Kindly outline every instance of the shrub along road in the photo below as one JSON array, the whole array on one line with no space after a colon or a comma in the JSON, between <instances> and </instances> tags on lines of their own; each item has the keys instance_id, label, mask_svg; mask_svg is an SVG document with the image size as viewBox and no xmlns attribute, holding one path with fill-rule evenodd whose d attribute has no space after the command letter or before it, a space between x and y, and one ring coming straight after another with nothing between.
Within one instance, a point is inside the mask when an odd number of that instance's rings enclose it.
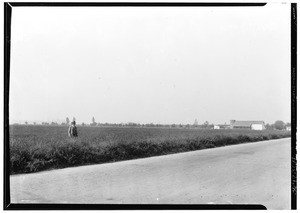
<instances>
[{"instance_id":1,"label":"shrub along road","mask_svg":"<svg viewBox=\"0 0 300 213\"><path fill-rule=\"evenodd\" d=\"M30 174L14 175L10 176L11 186L11 197L12 203L92 203L141 204L206 204L210 203L221 204L263 204L269 209L290 209L291 197L291 189L290 138L236 145L177 154L121 162L62 169Z\"/></svg>"}]
</instances>

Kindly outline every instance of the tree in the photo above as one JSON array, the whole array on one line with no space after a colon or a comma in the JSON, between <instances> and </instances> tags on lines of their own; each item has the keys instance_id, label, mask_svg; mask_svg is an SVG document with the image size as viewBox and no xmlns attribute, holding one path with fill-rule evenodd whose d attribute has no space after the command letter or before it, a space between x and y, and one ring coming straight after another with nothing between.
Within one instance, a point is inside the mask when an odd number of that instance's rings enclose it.
<instances>
[{"instance_id":1,"label":"tree","mask_svg":"<svg viewBox=\"0 0 300 213\"><path fill-rule=\"evenodd\" d=\"M209 124L208 120L207 122L206 120L203 125L204 128L208 128Z\"/></svg>"},{"instance_id":2,"label":"tree","mask_svg":"<svg viewBox=\"0 0 300 213\"><path fill-rule=\"evenodd\" d=\"M94 126L98 125L97 124L95 121L95 118L93 116L92 119L92 123L89 125Z\"/></svg>"},{"instance_id":3,"label":"tree","mask_svg":"<svg viewBox=\"0 0 300 213\"><path fill-rule=\"evenodd\" d=\"M265 126L266 129L269 130L274 130L275 129L274 125L276 124L270 124L268 122Z\"/></svg>"},{"instance_id":4,"label":"tree","mask_svg":"<svg viewBox=\"0 0 300 213\"><path fill-rule=\"evenodd\" d=\"M198 122L196 118L193 125L195 126L198 126Z\"/></svg>"},{"instance_id":5,"label":"tree","mask_svg":"<svg viewBox=\"0 0 300 213\"><path fill-rule=\"evenodd\" d=\"M275 129L280 130L284 129L285 125L283 121L279 120L277 120L274 124Z\"/></svg>"},{"instance_id":6,"label":"tree","mask_svg":"<svg viewBox=\"0 0 300 213\"><path fill-rule=\"evenodd\" d=\"M69 125L70 121L68 117L66 119L66 124Z\"/></svg>"},{"instance_id":7,"label":"tree","mask_svg":"<svg viewBox=\"0 0 300 213\"><path fill-rule=\"evenodd\" d=\"M28 125L28 123L29 122L25 121L25 124Z\"/></svg>"}]
</instances>

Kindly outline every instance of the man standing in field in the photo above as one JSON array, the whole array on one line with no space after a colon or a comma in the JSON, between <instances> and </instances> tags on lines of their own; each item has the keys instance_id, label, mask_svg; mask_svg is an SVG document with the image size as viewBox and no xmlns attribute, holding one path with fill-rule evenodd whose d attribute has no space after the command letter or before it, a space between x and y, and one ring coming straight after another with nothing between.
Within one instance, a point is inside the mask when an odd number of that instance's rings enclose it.
<instances>
[{"instance_id":1,"label":"man standing in field","mask_svg":"<svg viewBox=\"0 0 300 213\"><path fill-rule=\"evenodd\" d=\"M77 122L73 121L72 120L71 125L68 130L68 133L69 137L74 138L72 137L77 137L78 135L77 130L76 123Z\"/></svg>"}]
</instances>

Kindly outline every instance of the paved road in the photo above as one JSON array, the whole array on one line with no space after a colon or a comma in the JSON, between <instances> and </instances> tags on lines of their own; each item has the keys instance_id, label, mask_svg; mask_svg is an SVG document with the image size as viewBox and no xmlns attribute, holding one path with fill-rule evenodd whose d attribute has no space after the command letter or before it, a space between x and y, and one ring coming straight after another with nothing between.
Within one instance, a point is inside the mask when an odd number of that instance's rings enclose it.
<instances>
[{"instance_id":1,"label":"paved road","mask_svg":"<svg viewBox=\"0 0 300 213\"><path fill-rule=\"evenodd\" d=\"M290 209L291 198L290 165L290 138L284 139L237 145L164 156L97 165L87 166L48 171L32 174L11 176L11 195L12 203L94 203L141 204L206 204L210 203L223 204L263 204L269 209Z\"/></svg>"}]
</instances>

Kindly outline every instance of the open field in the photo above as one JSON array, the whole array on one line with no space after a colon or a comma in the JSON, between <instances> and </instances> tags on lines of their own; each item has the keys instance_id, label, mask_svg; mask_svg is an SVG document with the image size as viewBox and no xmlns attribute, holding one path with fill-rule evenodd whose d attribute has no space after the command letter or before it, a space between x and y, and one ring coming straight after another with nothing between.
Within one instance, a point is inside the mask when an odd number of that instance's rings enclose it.
<instances>
[{"instance_id":1,"label":"open field","mask_svg":"<svg viewBox=\"0 0 300 213\"><path fill-rule=\"evenodd\" d=\"M79 137L75 140L67 137L67 126L19 126L10 126L10 170L11 174L36 172L44 170L60 168L125 160L139 158L204 149L249 142L253 142L279 138L290 137L290 132L274 130L270 131L232 130L178 129L156 128L111 128L89 127L78 127Z\"/></svg>"}]
</instances>

